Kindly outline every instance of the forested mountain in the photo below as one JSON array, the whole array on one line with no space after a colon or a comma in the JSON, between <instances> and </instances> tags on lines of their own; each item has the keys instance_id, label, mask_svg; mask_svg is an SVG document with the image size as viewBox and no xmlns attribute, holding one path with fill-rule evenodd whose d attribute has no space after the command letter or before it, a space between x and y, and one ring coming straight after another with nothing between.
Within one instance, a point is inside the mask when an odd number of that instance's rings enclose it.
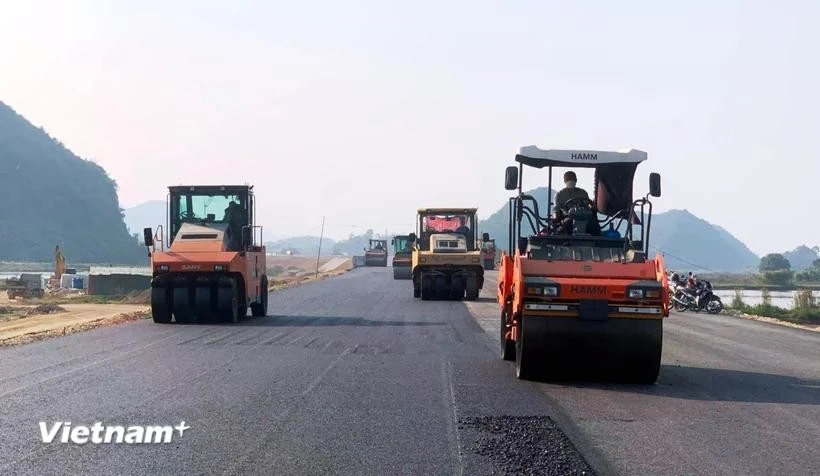
<instances>
[{"instance_id":1,"label":"forested mountain","mask_svg":"<svg viewBox=\"0 0 820 476\"><path fill-rule=\"evenodd\" d=\"M0 101L0 185L3 191L4 203L0 210L0 261L26 261L53 262L55 245L60 244L69 263L149 264L146 252L140 242L128 233L120 210L115 183L99 165L75 155L59 141L48 135L43 128L36 127L4 103Z\"/></svg>"}]
</instances>

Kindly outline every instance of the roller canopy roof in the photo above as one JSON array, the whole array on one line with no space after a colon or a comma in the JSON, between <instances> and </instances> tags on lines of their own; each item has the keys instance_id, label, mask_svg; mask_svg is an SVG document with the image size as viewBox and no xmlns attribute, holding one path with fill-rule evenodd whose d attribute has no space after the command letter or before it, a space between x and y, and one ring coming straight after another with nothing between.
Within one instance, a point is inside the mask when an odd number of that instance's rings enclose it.
<instances>
[{"instance_id":1,"label":"roller canopy roof","mask_svg":"<svg viewBox=\"0 0 820 476\"><path fill-rule=\"evenodd\" d=\"M550 166L563 167L578 167L593 168L605 164L637 164L648 159L647 152L636 149L631 149L616 151L575 150L541 149L535 145L521 147L516 155L515 160L525 165L537 168L542 168Z\"/></svg>"},{"instance_id":2,"label":"roller canopy roof","mask_svg":"<svg viewBox=\"0 0 820 476\"><path fill-rule=\"evenodd\" d=\"M477 212L477 208L420 208L417 210L419 214L471 214Z\"/></svg>"},{"instance_id":3,"label":"roller canopy roof","mask_svg":"<svg viewBox=\"0 0 820 476\"><path fill-rule=\"evenodd\" d=\"M648 153L637 149L629 149L618 151L543 149L531 145L520 148L514 159L521 164L537 168L554 167L585 168L595 168L594 188L592 192L592 199L598 212L610 216L626 216L633 203L633 181L637 166L648 158Z\"/></svg>"},{"instance_id":4,"label":"roller canopy roof","mask_svg":"<svg viewBox=\"0 0 820 476\"><path fill-rule=\"evenodd\" d=\"M253 185L177 185L167 187L171 193L183 193L206 194L222 194L240 192L247 193L253 191Z\"/></svg>"}]
</instances>

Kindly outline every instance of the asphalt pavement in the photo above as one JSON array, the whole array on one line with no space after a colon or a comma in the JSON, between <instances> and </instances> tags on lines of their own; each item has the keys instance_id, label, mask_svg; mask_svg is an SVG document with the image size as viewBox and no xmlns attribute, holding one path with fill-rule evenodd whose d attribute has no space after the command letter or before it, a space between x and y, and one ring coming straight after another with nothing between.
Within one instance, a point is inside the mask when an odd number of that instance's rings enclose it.
<instances>
[{"instance_id":1,"label":"asphalt pavement","mask_svg":"<svg viewBox=\"0 0 820 476\"><path fill-rule=\"evenodd\" d=\"M272 293L268 316L233 324L160 325L144 320L0 350L0 474L86 473L143 474L583 474L800 474L820 471L820 334L724 316L674 314L665 323L664 362L657 386L540 383L516 380L512 363L500 361L497 350L498 316L492 271L479 302L423 302L413 298L410 281L395 281L389 268L359 268L344 275ZM167 444L43 444L40 437L39 422L69 421L74 425L176 425L183 420L190 428Z\"/></svg>"}]
</instances>

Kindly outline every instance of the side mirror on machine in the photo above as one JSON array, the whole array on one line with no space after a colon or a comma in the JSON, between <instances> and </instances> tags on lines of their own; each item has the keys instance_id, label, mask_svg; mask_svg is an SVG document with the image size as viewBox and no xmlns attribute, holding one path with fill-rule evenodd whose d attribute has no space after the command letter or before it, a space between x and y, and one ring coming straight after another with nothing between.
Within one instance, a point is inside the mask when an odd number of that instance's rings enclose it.
<instances>
[{"instance_id":1,"label":"side mirror on machine","mask_svg":"<svg viewBox=\"0 0 820 476\"><path fill-rule=\"evenodd\" d=\"M661 197L661 177L659 173L651 173L649 177L649 194L654 197Z\"/></svg>"},{"instance_id":2,"label":"side mirror on machine","mask_svg":"<svg viewBox=\"0 0 820 476\"><path fill-rule=\"evenodd\" d=\"M143 228L144 238L144 246L150 249L147 254L150 258L152 254L150 248L154 247L153 230L149 227Z\"/></svg>"},{"instance_id":3,"label":"side mirror on machine","mask_svg":"<svg viewBox=\"0 0 820 476\"><path fill-rule=\"evenodd\" d=\"M505 171L505 190L514 190L518 188L519 177L518 173L519 173L518 167L514 166L508 166Z\"/></svg>"},{"instance_id":4,"label":"side mirror on machine","mask_svg":"<svg viewBox=\"0 0 820 476\"><path fill-rule=\"evenodd\" d=\"M415 243L417 241L417 237L415 233L411 233L408 237L408 238L411 243Z\"/></svg>"},{"instance_id":5,"label":"side mirror on machine","mask_svg":"<svg viewBox=\"0 0 820 476\"><path fill-rule=\"evenodd\" d=\"M482 235L482 239L484 242L488 242L490 240L490 236L489 233L485 232Z\"/></svg>"},{"instance_id":6,"label":"side mirror on machine","mask_svg":"<svg viewBox=\"0 0 820 476\"><path fill-rule=\"evenodd\" d=\"M144 245L147 247L152 247L154 244L153 235L153 231L150 227L146 227L143 231L144 235Z\"/></svg>"}]
</instances>

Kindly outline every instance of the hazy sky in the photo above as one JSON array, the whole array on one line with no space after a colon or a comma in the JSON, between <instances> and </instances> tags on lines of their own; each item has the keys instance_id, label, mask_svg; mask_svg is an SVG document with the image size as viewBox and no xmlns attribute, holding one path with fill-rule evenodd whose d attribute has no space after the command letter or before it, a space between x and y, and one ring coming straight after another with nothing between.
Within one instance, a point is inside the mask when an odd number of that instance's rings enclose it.
<instances>
[{"instance_id":1,"label":"hazy sky","mask_svg":"<svg viewBox=\"0 0 820 476\"><path fill-rule=\"evenodd\" d=\"M259 215L267 234L318 233L323 214L327 216L327 235L338 238L367 229L409 231L418 206L477 206L484 217L504 203L503 172L519 146L532 144L547 148L643 149L650 159L639 167L636 191L646 192L649 171L663 174L663 196L655 201L657 211L681 207L732 232L758 254L820 243L820 220L817 214L820 138L817 131L820 106L818 2L758 1L686 2L673 5L664 2L436 1L390 2L383 0L334 2L214 1L0 1L0 98L81 156L99 162L118 183L122 207L164 197L169 183L255 183ZM592 189L589 174L579 174L579 185ZM542 185L530 173L527 188Z\"/></svg>"}]
</instances>

